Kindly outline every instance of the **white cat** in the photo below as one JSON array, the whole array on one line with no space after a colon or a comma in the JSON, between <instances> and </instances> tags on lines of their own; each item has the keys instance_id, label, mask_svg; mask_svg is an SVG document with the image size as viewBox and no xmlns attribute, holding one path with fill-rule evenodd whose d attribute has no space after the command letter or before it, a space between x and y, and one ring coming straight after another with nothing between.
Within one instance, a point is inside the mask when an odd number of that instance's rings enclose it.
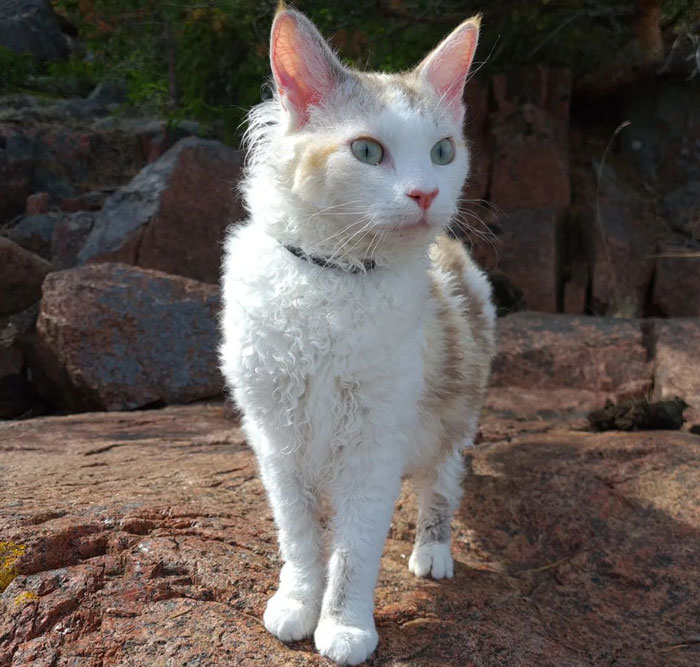
<instances>
[{"instance_id":1,"label":"white cat","mask_svg":"<svg viewBox=\"0 0 700 667\"><path fill-rule=\"evenodd\" d=\"M265 628L285 642L312 635L320 653L342 664L359 664L375 650L378 640L373 619L373 596L382 551L402 479L410 475L419 501L418 532L408 568L417 576L451 577L450 521L460 499L463 448L471 446L494 352L495 315L488 283L459 243L441 234L454 216L469 166L469 152L463 136L463 88L477 43L479 17L464 22L413 70L404 74L363 73L342 66L308 18L284 7L275 17L271 38L271 61L276 94L250 112L249 164L242 188L251 220L232 229L227 241L223 271L222 370L243 413L245 431L256 454L277 525L283 565L278 590L269 601L264 616ZM326 541L319 518L324 506L330 508L329 536Z\"/></svg>"}]
</instances>

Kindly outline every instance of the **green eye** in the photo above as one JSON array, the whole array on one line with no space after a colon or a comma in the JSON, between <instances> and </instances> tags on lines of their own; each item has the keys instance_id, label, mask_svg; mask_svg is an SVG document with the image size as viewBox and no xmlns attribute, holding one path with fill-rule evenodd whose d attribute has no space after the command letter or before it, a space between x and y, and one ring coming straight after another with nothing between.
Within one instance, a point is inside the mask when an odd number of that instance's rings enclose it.
<instances>
[{"instance_id":1,"label":"green eye","mask_svg":"<svg viewBox=\"0 0 700 667\"><path fill-rule=\"evenodd\" d=\"M351 150L354 156L360 161L367 164L374 165L381 163L384 157L384 151L381 145L377 142L371 139L362 138L356 140L351 143Z\"/></svg>"},{"instance_id":2,"label":"green eye","mask_svg":"<svg viewBox=\"0 0 700 667\"><path fill-rule=\"evenodd\" d=\"M447 138L443 138L435 144L431 150L431 159L434 164L439 165L445 165L450 163L453 161L455 153L454 145L451 139Z\"/></svg>"}]
</instances>

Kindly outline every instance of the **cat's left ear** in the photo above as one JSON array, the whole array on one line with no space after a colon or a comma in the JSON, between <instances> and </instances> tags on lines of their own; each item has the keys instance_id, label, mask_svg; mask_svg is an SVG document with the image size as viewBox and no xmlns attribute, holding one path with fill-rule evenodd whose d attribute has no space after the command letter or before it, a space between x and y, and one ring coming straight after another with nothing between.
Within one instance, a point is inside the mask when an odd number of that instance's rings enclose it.
<instances>
[{"instance_id":1,"label":"cat's left ear","mask_svg":"<svg viewBox=\"0 0 700 667\"><path fill-rule=\"evenodd\" d=\"M451 33L417 66L415 70L426 83L431 86L441 99L450 109L461 122L464 112L462 101L462 95L467 76L472 63L477 44L481 19L481 15L477 15L462 23Z\"/></svg>"},{"instance_id":2,"label":"cat's left ear","mask_svg":"<svg viewBox=\"0 0 700 667\"><path fill-rule=\"evenodd\" d=\"M276 87L285 110L291 115L296 129L308 122L309 106L322 104L347 73L312 22L299 12L285 8L282 4L276 16L271 30L270 59Z\"/></svg>"}]
</instances>

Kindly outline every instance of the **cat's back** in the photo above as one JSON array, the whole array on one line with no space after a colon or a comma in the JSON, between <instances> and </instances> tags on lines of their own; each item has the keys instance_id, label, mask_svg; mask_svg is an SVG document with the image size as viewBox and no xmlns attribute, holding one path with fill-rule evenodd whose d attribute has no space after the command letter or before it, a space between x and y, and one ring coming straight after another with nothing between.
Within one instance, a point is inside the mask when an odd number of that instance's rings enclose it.
<instances>
[{"instance_id":1,"label":"cat's back","mask_svg":"<svg viewBox=\"0 0 700 667\"><path fill-rule=\"evenodd\" d=\"M490 284L485 274L476 265L461 242L442 234L430 248L430 255L432 268L431 275L433 295L438 290L440 300L448 303L454 315L464 322L471 331L476 341L490 360L495 350L495 330L496 314L492 300Z\"/></svg>"},{"instance_id":2,"label":"cat's back","mask_svg":"<svg viewBox=\"0 0 700 667\"><path fill-rule=\"evenodd\" d=\"M496 338L496 314L491 298L491 288L485 275L474 263L461 242L442 235L430 249L431 266L430 275L430 300L432 314L426 332L424 413L439 420L441 429L446 430L444 442L456 441L466 429L465 420L476 413L472 410L465 410L465 405L474 408L478 414L488 380L491 362L495 352Z\"/></svg>"}]
</instances>

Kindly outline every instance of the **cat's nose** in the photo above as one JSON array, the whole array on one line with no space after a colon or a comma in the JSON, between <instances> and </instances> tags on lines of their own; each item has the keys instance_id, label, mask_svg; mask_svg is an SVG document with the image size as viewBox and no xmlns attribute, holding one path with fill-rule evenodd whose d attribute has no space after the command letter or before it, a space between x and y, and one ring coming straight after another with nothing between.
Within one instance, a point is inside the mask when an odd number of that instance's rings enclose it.
<instances>
[{"instance_id":1,"label":"cat's nose","mask_svg":"<svg viewBox=\"0 0 700 667\"><path fill-rule=\"evenodd\" d=\"M436 188L429 192L422 191L417 189L413 189L408 192L407 196L413 199L418 205L421 210L427 210L440 191L438 190L440 189Z\"/></svg>"}]
</instances>

